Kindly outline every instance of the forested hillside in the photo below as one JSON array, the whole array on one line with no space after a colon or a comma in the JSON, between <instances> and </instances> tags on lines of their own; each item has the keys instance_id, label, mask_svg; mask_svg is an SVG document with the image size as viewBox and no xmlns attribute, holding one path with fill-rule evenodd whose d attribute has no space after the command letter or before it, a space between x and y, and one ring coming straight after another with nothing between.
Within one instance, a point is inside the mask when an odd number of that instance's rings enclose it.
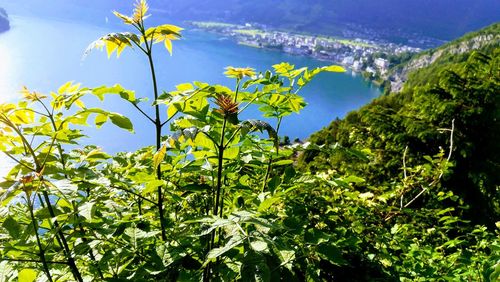
<instances>
[{"instance_id":1,"label":"forested hillside","mask_svg":"<svg viewBox=\"0 0 500 282\"><path fill-rule=\"evenodd\" d=\"M500 168L500 98L499 51L498 38L499 26L497 24L437 49L425 52L409 63L434 54L443 54L429 63L418 66L409 72L408 79L401 93L394 93L380 97L357 111L349 113L346 118L334 121L329 127L312 135L309 142L327 147L338 144L342 147L370 151L366 158L358 158L345 153L341 150L309 150L300 157L301 164L315 171L333 169L366 177L371 180L364 184L364 189L376 189L378 185L387 184L406 173L403 169L403 165L421 165L427 157L442 153L449 154L453 164L448 175L443 178L442 189L453 193L459 197L461 204L457 206L450 204L455 208L459 207L465 218L474 223L485 224L494 229L495 222L500 218L500 180L498 172ZM471 38L485 38L482 42L475 43L477 48L463 49L464 43L469 43ZM434 193L430 190L425 193L417 204L425 207L427 203L426 196ZM419 193L421 188L415 188L414 193ZM449 51L464 49L460 53ZM453 136L449 136L452 128Z\"/></svg>"}]
</instances>

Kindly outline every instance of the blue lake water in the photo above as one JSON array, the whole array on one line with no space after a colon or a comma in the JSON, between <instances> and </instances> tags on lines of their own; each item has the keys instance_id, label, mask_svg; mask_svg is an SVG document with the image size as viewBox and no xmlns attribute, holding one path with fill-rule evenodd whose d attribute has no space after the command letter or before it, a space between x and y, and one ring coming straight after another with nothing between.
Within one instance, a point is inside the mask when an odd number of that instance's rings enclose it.
<instances>
[{"instance_id":1,"label":"blue lake water","mask_svg":"<svg viewBox=\"0 0 500 282\"><path fill-rule=\"evenodd\" d=\"M11 16L11 30L0 35L0 102L15 101L18 97L18 90L24 85L33 90L48 93L68 81L80 82L83 86L90 87L119 83L129 89L135 90L138 97L150 96L152 89L147 62L140 52L126 49L118 60L114 57L108 59L105 52L94 51L82 61L82 55L88 44L104 34L115 31L127 31L125 27L116 28L106 24L99 26L73 22L17 16ZM225 66L252 67L259 71L270 69L273 64L286 61L300 67L315 67L329 64L306 57L288 55L280 52L258 49L239 45L229 40L222 40L215 35L187 30L182 40L174 42L173 56L169 56L160 43L156 50L156 65L160 88L167 91L174 89L177 84L194 81L225 84L231 87L235 82L223 76ZM288 135L291 139L298 138L304 139L309 135L327 125L337 117L342 117L348 112L365 104L380 94L379 89L368 84L360 77L347 72L322 74L302 91L308 105L300 114L291 116L285 119L282 125L280 135ZM134 123L135 135L106 124L101 130L90 129L86 132L89 137L85 142L97 144L103 147L105 151L113 153L118 151L131 150L152 144L154 132L152 125L139 114L128 104L117 99L107 98L104 103L92 102L94 106L98 106L128 115ZM0 176L4 174L8 161L0 156Z\"/></svg>"}]
</instances>

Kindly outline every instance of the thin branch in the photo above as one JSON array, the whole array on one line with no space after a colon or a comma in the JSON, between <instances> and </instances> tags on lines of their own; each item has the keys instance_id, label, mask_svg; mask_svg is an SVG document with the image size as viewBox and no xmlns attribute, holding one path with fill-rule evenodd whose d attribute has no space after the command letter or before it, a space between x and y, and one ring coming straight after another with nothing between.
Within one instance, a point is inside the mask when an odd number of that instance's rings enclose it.
<instances>
[{"instance_id":1,"label":"thin branch","mask_svg":"<svg viewBox=\"0 0 500 282\"><path fill-rule=\"evenodd\" d=\"M453 147L453 141L455 126L455 119L453 119L452 122L452 126L450 136L450 144L449 153L447 159L447 161L450 161L452 155Z\"/></svg>"},{"instance_id":2,"label":"thin branch","mask_svg":"<svg viewBox=\"0 0 500 282\"><path fill-rule=\"evenodd\" d=\"M438 177L431 182L427 187L420 187L423 189L416 196L403 206L403 208L407 208L409 206L415 201L422 195L432 187L437 184L442 177L444 173L442 169ZM450 143L449 152L446 160L448 163L451 159L453 148L453 142L455 127L455 119L452 120L452 125L451 129L440 129L443 131L450 131ZM385 221L387 221L391 219L391 218L395 216L395 214L393 214L385 219Z\"/></svg>"},{"instance_id":3,"label":"thin branch","mask_svg":"<svg viewBox=\"0 0 500 282\"><path fill-rule=\"evenodd\" d=\"M404 186L406 189L407 177L406 158L406 157L408 149L408 146L406 146L403 155L403 164L404 182ZM401 193L400 204L400 211L403 207L404 190L402 194Z\"/></svg>"},{"instance_id":4,"label":"thin branch","mask_svg":"<svg viewBox=\"0 0 500 282\"><path fill-rule=\"evenodd\" d=\"M48 159L48 157L50 154L55 142L56 136L57 138L58 133L56 131L56 134L55 134L49 147L49 149L47 153L41 166L42 171L44 167L45 166Z\"/></svg>"},{"instance_id":5,"label":"thin branch","mask_svg":"<svg viewBox=\"0 0 500 282\"><path fill-rule=\"evenodd\" d=\"M437 184L442 177L444 173L442 170L437 179L434 180L428 187L424 188L422 186L423 190L409 202L406 204L405 204L404 208L406 208L431 187ZM451 158L453 149L453 141L455 126L455 119L453 119L452 122L452 127L453 128L449 129L450 133L450 144L449 151L447 159L447 162L449 162Z\"/></svg>"},{"instance_id":6,"label":"thin branch","mask_svg":"<svg viewBox=\"0 0 500 282\"><path fill-rule=\"evenodd\" d=\"M132 105L138 110L148 119L154 124L155 124L155 121L147 114L138 106L135 103L131 102Z\"/></svg>"},{"instance_id":7,"label":"thin branch","mask_svg":"<svg viewBox=\"0 0 500 282\"><path fill-rule=\"evenodd\" d=\"M7 152L3 152L3 153L17 163L25 167L31 171L35 171L36 170L32 168L18 160L10 154Z\"/></svg>"},{"instance_id":8,"label":"thin branch","mask_svg":"<svg viewBox=\"0 0 500 282\"><path fill-rule=\"evenodd\" d=\"M161 124L160 126L162 127L175 117L178 112L175 113L169 118L162 123Z\"/></svg>"},{"instance_id":9,"label":"thin branch","mask_svg":"<svg viewBox=\"0 0 500 282\"><path fill-rule=\"evenodd\" d=\"M431 182L431 186L430 184L429 186L424 188L422 185L422 191L418 194L411 200L406 204L405 203L404 208L408 207L410 205L416 200L432 186L433 186Z\"/></svg>"},{"instance_id":10,"label":"thin branch","mask_svg":"<svg viewBox=\"0 0 500 282\"><path fill-rule=\"evenodd\" d=\"M238 127L237 129L228 140L224 146L224 149L226 149L235 137L237 134L241 129L241 127Z\"/></svg>"}]
</instances>

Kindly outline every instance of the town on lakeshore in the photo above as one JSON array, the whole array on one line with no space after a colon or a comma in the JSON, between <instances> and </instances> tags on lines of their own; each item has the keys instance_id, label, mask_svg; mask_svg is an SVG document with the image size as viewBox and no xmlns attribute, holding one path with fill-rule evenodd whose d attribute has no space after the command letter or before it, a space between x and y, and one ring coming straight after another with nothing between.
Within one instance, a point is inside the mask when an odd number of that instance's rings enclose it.
<instances>
[{"instance_id":1,"label":"town on lakeshore","mask_svg":"<svg viewBox=\"0 0 500 282\"><path fill-rule=\"evenodd\" d=\"M354 38L350 39L325 36L304 34L274 30L270 29L263 25L252 23L247 23L243 25L215 22L208 22L192 21L188 23L196 28L215 33L232 39L243 45L259 48L276 49L290 54L310 56L314 58L340 64L350 69L354 72L363 73L364 76L376 82L382 82L385 77L390 66L398 64L404 55L409 55L420 52L422 49L401 44L393 43L381 40Z\"/></svg>"}]
</instances>

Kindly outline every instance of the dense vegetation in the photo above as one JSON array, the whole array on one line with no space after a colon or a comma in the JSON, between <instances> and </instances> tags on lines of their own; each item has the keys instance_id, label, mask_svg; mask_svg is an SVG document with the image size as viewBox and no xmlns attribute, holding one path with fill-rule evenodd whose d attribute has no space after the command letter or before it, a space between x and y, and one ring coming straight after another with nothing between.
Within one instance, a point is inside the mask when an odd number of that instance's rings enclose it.
<instances>
[{"instance_id":1,"label":"dense vegetation","mask_svg":"<svg viewBox=\"0 0 500 282\"><path fill-rule=\"evenodd\" d=\"M498 172L500 168L500 92L499 59L500 49L493 36L493 41L479 49L453 55L444 55L430 65L412 72L402 92L384 95L357 111L349 113L346 118L332 122L330 126L312 135L309 141L316 145L300 156L300 166L313 171L332 169L341 174L352 174L363 177L366 181L357 185L358 191L370 193L387 201L387 196L400 209L388 211L398 215L390 216L391 220L401 220L395 224L412 224L409 230L416 231L415 215L420 214L419 226L434 230L439 226L448 228L442 242L430 242L425 246L437 252L443 246L439 244L451 245L465 258L481 257L480 252L469 253L479 239L466 239L480 226L498 241L498 233L500 213L500 180ZM475 33L437 50L426 51L422 56L458 46L477 35L498 33L498 23L482 31ZM450 160L446 171L439 173L438 178L429 178L422 182L422 173L436 169L436 157L439 162L445 158ZM472 262L458 259L452 267L456 269L466 268ZM489 251L495 252L494 248L484 252L485 257L496 257ZM358 155L345 149L358 150ZM449 195L449 199L442 199L442 195Z\"/></svg>"},{"instance_id":2,"label":"dense vegetation","mask_svg":"<svg viewBox=\"0 0 500 282\"><path fill-rule=\"evenodd\" d=\"M312 143L286 145L279 140L280 123L289 115L299 112L306 105L299 92L320 72L343 72L342 67L298 68L286 63L276 64L271 71L260 72L247 68L228 67L225 75L235 80L232 87L197 82L181 84L171 91L158 90L153 56L157 49L154 43L162 43L170 53L173 40L180 38L182 29L173 25L145 26L148 9L146 2L142 0L137 3L132 15L114 14L135 31L108 34L90 45L87 53L96 48L106 49L109 56L131 47L143 55L151 70L153 117L143 110L147 100L118 85L88 88L70 82L47 95L23 88L23 99L16 104L0 104L0 151L17 163L1 184L0 280L43 281L360 281L496 280L500 274L500 243L494 219L498 217L498 180L495 176L498 133L498 54L471 54L467 60L443 73L439 84L425 86L405 95L384 97L342 121L335 122L329 131L311 137ZM77 145L90 121L98 127L108 122L133 132L133 123L124 115L84 105L92 97L103 100L107 95L117 95L143 114L156 134L151 147L110 156L97 147ZM240 114L249 107L258 107L263 116L276 120L275 126L257 119L240 120ZM466 215L472 211L489 213L482 221ZM468 181L473 189L465 189L462 181ZM473 199L468 193L481 196Z\"/></svg>"}]
</instances>

